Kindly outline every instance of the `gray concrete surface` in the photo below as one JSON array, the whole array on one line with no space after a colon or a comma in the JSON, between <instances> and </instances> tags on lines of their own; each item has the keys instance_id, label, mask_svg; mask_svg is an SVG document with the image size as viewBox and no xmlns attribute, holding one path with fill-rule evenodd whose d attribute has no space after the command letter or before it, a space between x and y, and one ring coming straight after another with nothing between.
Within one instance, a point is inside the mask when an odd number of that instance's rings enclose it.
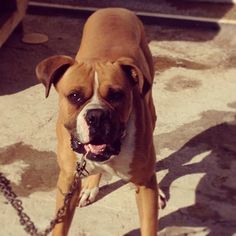
<instances>
[{"instance_id":1,"label":"gray concrete surface","mask_svg":"<svg viewBox=\"0 0 236 236\"><path fill-rule=\"evenodd\" d=\"M160 221L159 235L177 236L190 235L230 236L236 234L236 120L235 116L236 112L236 28L225 27L218 32L208 30L188 29L154 26L145 26L155 62L156 73L153 91L158 117L157 125L154 136L157 153L157 174L160 185L168 197L167 207L160 212ZM43 16L27 15L24 21L25 33L35 32L46 33L49 37L49 42L39 45L29 45L21 43L19 35L13 35L0 51L0 169L12 182L14 188L23 201L26 210L40 228L47 226L50 218L54 215L55 197L55 189L58 169L55 157L55 123L57 112L57 95L54 90L45 100L43 86L37 83L33 70L40 60L50 55L59 54L74 55L79 45L83 20L54 16ZM109 180L104 178L98 201L91 205L76 211L70 235L117 236L126 235L139 236L137 211L135 206L134 193L132 187L115 178ZM0 236L22 236L26 235L18 222L17 214L0 194Z\"/></svg>"}]
</instances>

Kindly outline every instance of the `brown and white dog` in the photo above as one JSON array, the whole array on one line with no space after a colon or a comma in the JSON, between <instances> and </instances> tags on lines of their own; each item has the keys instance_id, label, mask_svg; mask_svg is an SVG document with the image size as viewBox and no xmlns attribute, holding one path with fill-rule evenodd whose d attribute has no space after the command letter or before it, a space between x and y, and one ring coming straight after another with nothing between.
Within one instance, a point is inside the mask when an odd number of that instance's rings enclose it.
<instances>
[{"instance_id":1,"label":"brown and white dog","mask_svg":"<svg viewBox=\"0 0 236 236\"><path fill-rule=\"evenodd\" d=\"M136 185L136 197L141 227L142 236L153 236L157 234L158 201L158 190L155 172L155 163L156 159L153 141L153 130L155 126L156 116L151 91L154 75L152 56L148 47L142 23L133 13L125 9L113 8L99 10L90 16L85 25L80 47L75 59L61 55L50 57L39 63L36 69L37 78L46 86L46 97L48 96L51 85L54 85L59 95L59 115L57 125L58 146L57 150L60 173L58 181L57 204L57 209L63 205L64 195L69 189L74 177L76 161L84 155L90 175L83 186L76 193L66 214L65 220L56 226L53 232L54 236L65 236L68 232L76 205L83 206L93 201L97 195L100 177L103 172L108 172ZM71 149L71 138L77 143L76 152Z\"/></svg>"}]
</instances>

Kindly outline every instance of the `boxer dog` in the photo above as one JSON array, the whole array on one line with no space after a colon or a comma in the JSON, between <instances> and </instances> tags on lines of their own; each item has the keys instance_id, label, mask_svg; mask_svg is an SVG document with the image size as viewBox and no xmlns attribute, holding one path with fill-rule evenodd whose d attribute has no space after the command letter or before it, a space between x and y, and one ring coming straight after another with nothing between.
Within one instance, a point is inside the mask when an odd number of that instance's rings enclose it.
<instances>
[{"instance_id":1,"label":"boxer dog","mask_svg":"<svg viewBox=\"0 0 236 236\"><path fill-rule=\"evenodd\" d=\"M77 160L83 157L86 161L86 167L90 176L85 180L85 184L78 188L66 212L66 216L62 223L57 224L53 232L53 236L64 236L68 233L76 205L83 206L94 201L97 193L101 175L104 171L117 176L126 181L132 182L136 187L136 198L140 221L142 236L153 236L157 234L158 203L158 190L155 172L155 165L156 157L153 142L153 131L155 126L156 116L151 91L154 75L154 71L152 57L146 40L143 26L140 20L129 10L117 8L108 8L97 11L89 17L85 25L79 50L75 59L68 56L61 55L49 57L38 64L36 70L37 77L45 85L47 98L52 84L54 85L59 95L59 115L57 123L57 136L58 140L57 153L60 172L58 180L57 203L57 210L63 205L64 197L73 182ZM76 147L72 147L76 142Z\"/></svg>"}]
</instances>

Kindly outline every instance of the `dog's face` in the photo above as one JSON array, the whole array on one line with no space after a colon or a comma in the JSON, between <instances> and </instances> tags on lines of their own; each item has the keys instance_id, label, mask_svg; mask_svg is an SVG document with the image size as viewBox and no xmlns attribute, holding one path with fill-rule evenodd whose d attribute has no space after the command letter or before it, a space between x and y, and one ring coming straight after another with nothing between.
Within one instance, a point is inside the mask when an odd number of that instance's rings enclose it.
<instances>
[{"instance_id":1,"label":"dog's face","mask_svg":"<svg viewBox=\"0 0 236 236\"><path fill-rule=\"evenodd\" d=\"M79 140L81 152L87 152L86 158L96 161L106 161L113 155L119 154L122 136L125 134L125 127L131 111L132 103L132 86L130 82L126 77L118 63L106 63L94 66L86 64L82 64L74 63L65 73L56 86L58 92L60 96L60 112L63 117L64 126L68 129L72 136Z\"/></svg>"},{"instance_id":2,"label":"dog's face","mask_svg":"<svg viewBox=\"0 0 236 236\"><path fill-rule=\"evenodd\" d=\"M112 62L86 63L82 62L77 62L68 57L62 58L52 57L41 62L38 66L36 70L38 78L46 85L46 96L48 95L51 84L54 84L59 95L60 109L60 120L71 135L77 146L76 148L78 152L85 154L86 158L98 162L104 162L108 160L113 156L119 154L123 139L126 132L126 126L132 110L133 102L133 93L134 85L139 83L140 72L138 68L124 63L124 60Z\"/></svg>"}]
</instances>

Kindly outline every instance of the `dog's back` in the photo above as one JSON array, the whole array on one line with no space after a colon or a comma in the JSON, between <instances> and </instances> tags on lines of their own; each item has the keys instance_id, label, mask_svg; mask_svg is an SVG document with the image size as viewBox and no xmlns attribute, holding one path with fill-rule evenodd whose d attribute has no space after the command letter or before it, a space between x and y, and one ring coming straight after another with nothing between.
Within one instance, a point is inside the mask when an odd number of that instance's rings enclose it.
<instances>
[{"instance_id":1,"label":"dog's back","mask_svg":"<svg viewBox=\"0 0 236 236\"><path fill-rule=\"evenodd\" d=\"M81 42L80 49L77 55L76 59L84 59L99 58L100 61L102 57L109 60L114 59L114 60L120 57L129 56L135 57L138 55L134 55L140 45L141 39L141 23L134 13L128 10L119 8L111 8L99 10L90 16L87 21L84 28L83 35ZM125 51L127 55L123 55Z\"/></svg>"}]
</instances>

